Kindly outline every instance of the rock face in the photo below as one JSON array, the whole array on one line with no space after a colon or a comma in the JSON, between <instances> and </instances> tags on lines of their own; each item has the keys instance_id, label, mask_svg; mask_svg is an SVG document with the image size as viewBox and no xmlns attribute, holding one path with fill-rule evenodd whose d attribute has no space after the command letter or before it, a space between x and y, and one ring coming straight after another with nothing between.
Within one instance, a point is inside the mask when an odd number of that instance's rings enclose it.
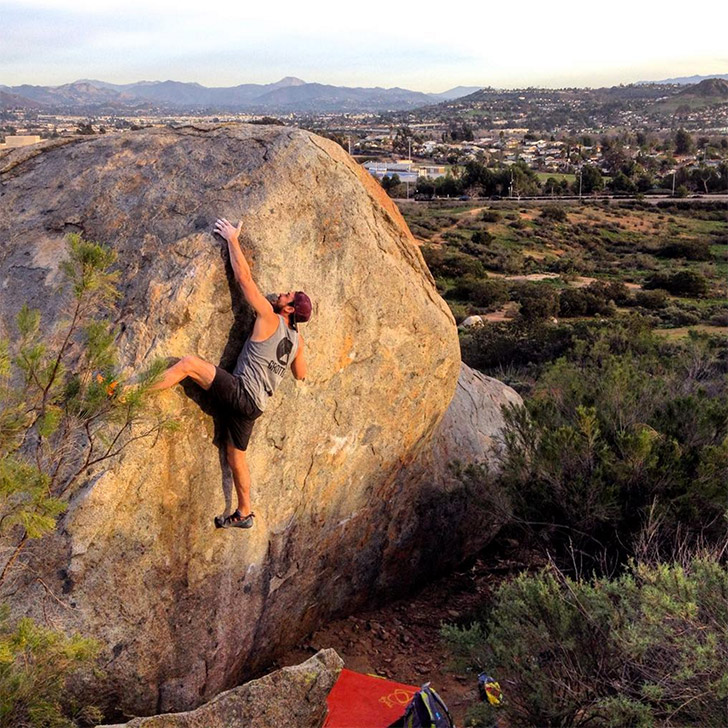
<instances>
[{"instance_id":1,"label":"rock face","mask_svg":"<svg viewBox=\"0 0 728 728\"><path fill-rule=\"evenodd\" d=\"M136 718L128 723L98 728L294 728L320 728L327 711L326 699L336 681L344 663L333 649L322 650L305 662L293 667L286 667L226 692L220 694L208 703L193 711L167 714L146 718Z\"/></svg>"},{"instance_id":2,"label":"rock face","mask_svg":"<svg viewBox=\"0 0 728 728\"><path fill-rule=\"evenodd\" d=\"M401 471L398 478L404 483L413 482L420 484L416 503L400 505L401 512L395 515L395 522L408 523L407 509L417 510L416 531L402 533L400 541L395 540L387 554L400 562L408 563L413 572L431 577L457 565L490 542L509 516L510 504L489 477L498 472L504 444L501 436L505 425L501 408L523 404L519 394L499 381L474 370L463 363L454 397L432 439L419 457ZM383 574L390 574L389 564L384 563ZM390 590L398 589L395 581L388 584ZM467 478L469 466L474 471Z\"/></svg>"},{"instance_id":3,"label":"rock face","mask_svg":"<svg viewBox=\"0 0 728 728\"><path fill-rule=\"evenodd\" d=\"M211 518L224 510L231 485L213 445L213 422L180 388L158 395L158 405L177 417L182 427L155 443L135 442L109 470L95 474L74 494L57 532L24 551L25 569L17 569L10 602L15 613L27 613L98 638L108 649L108 692L120 710L139 715L191 709L264 667L274 655L330 616L360 607L394 587L405 588L465 549L460 543L423 561L416 556L429 537L432 498L448 502L447 517L466 523L469 504L450 475L440 488L445 459L456 455L441 427L437 456L429 446L455 390L460 365L456 327L400 214L380 188L337 144L296 129L247 125L222 125L206 127L162 128L41 145L0 155L0 335L12 335L14 314L24 301L40 309L47 324L63 318L65 300L56 293L65 234L74 230L117 249L121 294L117 316L122 363L133 372L154 357L193 353L225 366L234 362L252 320L226 270L226 251L210 232L217 216L243 221L243 243L262 291L306 290L314 301L314 318L304 327L309 373L305 383L285 381L255 428L248 453L256 524L252 531L214 531Z\"/></svg>"}]
</instances>

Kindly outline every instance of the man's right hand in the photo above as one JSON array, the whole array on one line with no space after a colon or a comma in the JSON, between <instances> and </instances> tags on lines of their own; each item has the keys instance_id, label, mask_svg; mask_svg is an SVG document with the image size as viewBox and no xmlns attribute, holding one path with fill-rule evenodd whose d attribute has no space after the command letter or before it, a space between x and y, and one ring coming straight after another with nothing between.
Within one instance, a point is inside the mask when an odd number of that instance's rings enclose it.
<instances>
[{"instance_id":1,"label":"man's right hand","mask_svg":"<svg viewBox=\"0 0 728 728\"><path fill-rule=\"evenodd\" d=\"M220 218L215 222L214 231L216 233L222 237L230 244L237 242L242 229L242 221L240 221L237 227L233 226L226 218Z\"/></svg>"}]
</instances>

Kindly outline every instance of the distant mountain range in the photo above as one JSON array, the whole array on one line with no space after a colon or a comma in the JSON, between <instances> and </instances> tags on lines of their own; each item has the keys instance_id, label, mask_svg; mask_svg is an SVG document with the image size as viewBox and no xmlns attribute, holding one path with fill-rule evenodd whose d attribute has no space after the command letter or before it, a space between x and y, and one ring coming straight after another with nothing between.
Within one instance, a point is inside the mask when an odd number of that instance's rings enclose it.
<instances>
[{"instance_id":1,"label":"distant mountain range","mask_svg":"<svg viewBox=\"0 0 728 728\"><path fill-rule=\"evenodd\" d=\"M719 98L728 99L728 80L720 77L712 77L703 80L693 86L691 86L680 92L679 96L685 96L711 98Z\"/></svg>"},{"instance_id":2,"label":"distant mountain range","mask_svg":"<svg viewBox=\"0 0 728 728\"><path fill-rule=\"evenodd\" d=\"M171 81L144 81L123 85L86 79L59 86L43 86L23 85L11 87L0 85L0 109L25 108L53 111L109 113L128 111L164 111L247 112L251 113L364 112L400 111L454 99L473 93L479 87L458 87L440 94L427 94L400 88L352 88L306 82L294 77L286 77L273 84L244 84L232 87L205 87L200 84Z\"/></svg>"},{"instance_id":3,"label":"distant mountain range","mask_svg":"<svg viewBox=\"0 0 728 728\"><path fill-rule=\"evenodd\" d=\"M658 81L644 81L638 83L640 84L668 84L691 85L697 84L704 80L715 79L720 79L728 81L728 74L717 75L701 76L697 75L688 77L681 77L666 79Z\"/></svg>"}]
</instances>

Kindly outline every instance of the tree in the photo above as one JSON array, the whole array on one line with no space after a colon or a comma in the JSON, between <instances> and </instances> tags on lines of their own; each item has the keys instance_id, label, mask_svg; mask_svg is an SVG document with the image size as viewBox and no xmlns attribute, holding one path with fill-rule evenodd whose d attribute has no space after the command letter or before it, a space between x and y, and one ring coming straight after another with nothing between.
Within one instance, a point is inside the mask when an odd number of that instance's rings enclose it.
<instances>
[{"instance_id":1,"label":"tree","mask_svg":"<svg viewBox=\"0 0 728 728\"><path fill-rule=\"evenodd\" d=\"M408 126L400 126L397 130L393 140L392 147L393 152L401 155L409 153L410 146L415 140L411 130Z\"/></svg>"},{"instance_id":2,"label":"tree","mask_svg":"<svg viewBox=\"0 0 728 728\"><path fill-rule=\"evenodd\" d=\"M472 127L465 122L460 123L462 124L451 123L448 132L452 141L472 141L474 138Z\"/></svg>"},{"instance_id":3,"label":"tree","mask_svg":"<svg viewBox=\"0 0 728 728\"><path fill-rule=\"evenodd\" d=\"M391 175L385 175L381 180L381 185L384 190L390 195L398 188L401 183L399 175L395 173Z\"/></svg>"},{"instance_id":4,"label":"tree","mask_svg":"<svg viewBox=\"0 0 728 728\"><path fill-rule=\"evenodd\" d=\"M689 154L693 151L694 147L692 136L682 127L676 132L675 139L675 154L680 155L684 155Z\"/></svg>"},{"instance_id":5,"label":"tree","mask_svg":"<svg viewBox=\"0 0 728 728\"><path fill-rule=\"evenodd\" d=\"M107 318L118 295L116 287L118 273L110 271L116 256L109 248L71 234L68 239L68 258L59 265L65 285L58 295L63 297L67 316L55 335L43 330L40 313L23 306L17 318L18 337L13 341L0 340L0 538L7 554L0 570L0 586L6 581L9 572L30 540L39 538L55 528L56 521L66 508L67 500L80 480L121 453L130 442L159 434L168 423L147 418L143 398L157 375L164 371L164 362L155 362L146 372L140 373L137 387L127 387L121 379L114 344L115 332Z\"/></svg>"},{"instance_id":6,"label":"tree","mask_svg":"<svg viewBox=\"0 0 728 728\"><path fill-rule=\"evenodd\" d=\"M601 172L596 166L590 165L584 165L581 170L581 190L583 194L588 194L602 190L604 187L604 182ZM579 180L577 179L574 184L578 191Z\"/></svg>"},{"instance_id":7,"label":"tree","mask_svg":"<svg viewBox=\"0 0 728 728\"><path fill-rule=\"evenodd\" d=\"M636 191L636 187L633 181L620 170L613 178L609 186L614 192L633 193Z\"/></svg>"},{"instance_id":8,"label":"tree","mask_svg":"<svg viewBox=\"0 0 728 728\"><path fill-rule=\"evenodd\" d=\"M0 585L4 586L28 543L51 532L79 482L108 464L133 441L157 436L172 423L150 417L145 410L145 393L165 367L165 361L155 362L131 387L121 380L114 343L115 332L108 319L117 298L117 274L111 270L116 255L110 249L72 234L68 239L68 257L60 265L64 285L57 293L68 316L55 331L43 330L40 313L23 306L16 320L17 334L14 340L0 339L0 541L3 557L0 573ZM67 681L95 670L99 644L78 635L69 636L41 626L26 617L11 625L6 605L0 604L0 728L23 726L38 728L64 728L99 723L102 715L75 691L85 680L76 680L71 691Z\"/></svg>"}]
</instances>

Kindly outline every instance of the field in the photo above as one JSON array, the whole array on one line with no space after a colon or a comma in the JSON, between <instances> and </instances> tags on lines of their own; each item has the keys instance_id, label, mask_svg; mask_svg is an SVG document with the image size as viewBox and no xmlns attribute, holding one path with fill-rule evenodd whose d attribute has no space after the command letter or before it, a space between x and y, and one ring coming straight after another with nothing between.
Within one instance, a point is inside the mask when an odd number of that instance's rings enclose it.
<instances>
[{"instance_id":1,"label":"field","mask_svg":"<svg viewBox=\"0 0 728 728\"><path fill-rule=\"evenodd\" d=\"M524 296L532 298L537 289L557 300L547 312L561 319L638 313L650 317L655 327L684 329L692 325L728 326L728 213L723 205L706 202L683 203L667 202L655 206L638 202L610 203L587 201L580 203L502 203L498 204L404 203L400 206L442 292L459 321L471 314L511 316L524 311ZM582 293L563 295L566 289L581 289Z\"/></svg>"}]
</instances>

